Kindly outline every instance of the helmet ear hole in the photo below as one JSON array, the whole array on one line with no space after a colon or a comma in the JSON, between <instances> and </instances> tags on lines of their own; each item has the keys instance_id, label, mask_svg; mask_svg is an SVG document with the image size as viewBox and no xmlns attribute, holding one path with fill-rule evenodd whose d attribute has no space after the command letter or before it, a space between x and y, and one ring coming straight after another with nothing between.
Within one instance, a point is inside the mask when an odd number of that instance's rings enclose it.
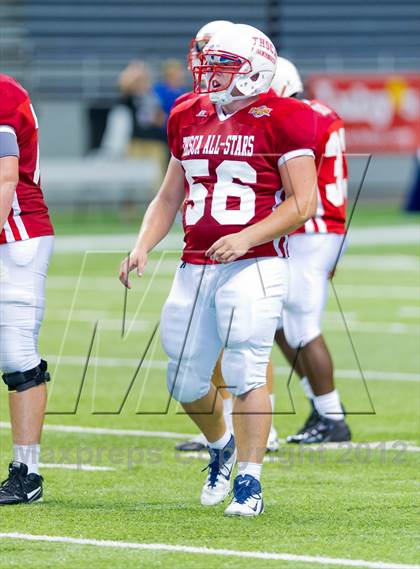
<instances>
[{"instance_id":1,"label":"helmet ear hole","mask_svg":"<svg viewBox=\"0 0 420 569\"><path fill-rule=\"evenodd\" d=\"M252 82L256 82L259 78L260 77L260 73L259 72L254 74L250 77L250 79Z\"/></svg>"}]
</instances>

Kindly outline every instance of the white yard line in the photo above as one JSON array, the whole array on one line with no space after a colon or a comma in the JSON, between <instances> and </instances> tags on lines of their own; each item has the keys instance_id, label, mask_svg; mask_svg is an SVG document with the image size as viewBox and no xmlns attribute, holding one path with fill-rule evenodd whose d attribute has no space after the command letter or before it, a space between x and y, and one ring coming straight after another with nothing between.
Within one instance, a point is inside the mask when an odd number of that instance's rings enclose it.
<instances>
[{"instance_id":1,"label":"white yard line","mask_svg":"<svg viewBox=\"0 0 420 569\"><path fill-rule=\"evenodd\" d=\"M364 370L363 373L366 380L419 382L420 375L416 373L392 372L372 370ZM139 363L139 359L129 358L115 358L99 357L94 359L95 363L101 367L122 367L135 368ZM52 364L59 364L71 366L84 366L86 362L86 356L62 356L61 358L57 355L50 354L45 357ZM341 379L348 379L361 380L360 371L356 369L337 369L335 372L335 377ZM154 369L165 370L168 362L161 360L144 360L144 366ZM276 366L275 372L282 375L290 375L290 367Z\"/></svg>"},{"instance_id":2,"label":"white yard line","mask_svg":"<svg viewBox=\"0 0 420 569\"><path fill-rule=\"evenodd\" d=\"M157 543L138 543L108 540L87 539L62 536L37 535L12 532L0 532L0 538L55 543L62 543L74 545L90 546L137 550L160 551L172 553L184 553L198 555L216 556L279 561L337 566L355 567L371 569L420 569L419 565L396 563L381 561L371 561L351 559L344 559L316 556L250 551L246 551L177 545Z\"/></svg>"},{"instance_id":3,"label":"white yard line","mask_svg":"<svg viewBox=\"0 0 420 569\"><path fill-rule=\"evenodd\" d=\"M284 463L288 461L290 455L302 455L305 453L309 455L315 451L321 453L325 451L343 451L347 453L355 451L362 456L368 456L372 452L394 452L396 455L400 453L409 452L417 453L420 452L420 447L415 445L408 441L369 441L364 442L348 441L349 442L302 445L289 444L280 448L280 452L271 452L265 455L263 459L264 463L273 463L277 462ZM185 452L179 451L187 459L208 459L208 451L201 451ZM285 443L285 439L279 439L279 443Z\"/></svg>"},{"instance_id":4,"label":"white yard line","mask_svg":"<svg viewBox=\"0 0 420 569\"><path fill-rule=\"evenodd\" d=\"M356 245L360 247L393 245L404 244L411 244L418 245L420 241L420 228L418 224L413 223L411 224L403 224L392 226L360 227L350 227L348 234L349 247Z\"/></svg>"},{"instance_id":5,"label":"white yard line","mask_svg":"<svg viewBox=\"0 0 420 569\"><path fill-rule=\"evenodd\" d=\"M87 310L75 310L71 312L63 310L52 310L47 316L47 321L66 322L86 322L91 324L98 320L100 329L105 330L121 330L122 320L120 315L114 313L116 317L110 319L111 314L107 314L101 311ZM349 312L345 316L351 332L370 333L393 334L419 334L420 328L417 324L401 322L377 321L373 322L365 321L358 321L355 313ZM151 326L155 326L157 316L150 313L146 314L142 313L140 319L136 313L127 313L126 318L130 325L130 331L137 332L149 330ZM332 330L340 332L346 332L342 319L342 315L338 312L328 311L325 313L324 330Z\"/></svg>"},{"instance_id":6,"label":"white yard line","mask_svg":"<svg viewBox=\"0 0 420 569\"><path fill-rule=\"evenodd\" d=\"M418 244L420 240L420 229L416 223L391 226L363 227L351 227L348 234L350 252L352 245L363 247L403 244ZM55 250L60 253L73 253L89 251L113 251L125 253L130 250L137 237L135 234L105 234L101 235L84 235L56 236ZM179 231L172 231L155 249L162 251L174 250L181 251L183 247L183 233Z\"/></svg>"},{"instance_id":7,"label":"white yard line","mask_svg":"<svg viewBox=\"0 0 420 569\"><path fill-rule=\"evenodd\" d=\"M39 463L39 467L43 469L64 469L68 470L93 471L115 471L116 469L112 467L104 466L97 466L88 464L84 464L56 463L58 464L52 463Z\"/></svg>"},{"instance_id":8,"label":"white yard line","mask_svg":"<svg viewBox=\"0 0 420 569\"><path fill-rule=\"evenodd\" d=\"M339 298L368 299L375 299L382 302L385 299L394 299L414 300L418 301L419 295L419 289L417 286L381 285L383 284L369 285L349 284L341 283L338 279L335 283L337 294Z\"/></svg>"},{"instance_id":9,"label":"white yard line","mask_svg":"<svg viewBox=\"0 0 420 569\"><path fill-rule=\"evenodd\" d=\"M344 255L339 264L339 270L343 269L348 270L358 270L378 272L389 272L397 270L400 271L408 271L419 272L420 268L419 258L414 255L353 255L350 253Z\"/></svg>"},{"instance_id":10,"label":"white yard line","mask_svg":"<svg viewBox=\"0 0 420 569\"><path fill-rule=\"evenodd\" d=\"M403 335L415 335L420 333L420 326L417 324L398 322L382 322L378 321L374 322L350 320L348 326L351 333L356 333ZM348 333L342 321L325 320L324 329L328 331L332 330L337 332Z\"/></svg>"},{"instance_id":11,"label":"white yard line","mask_svg":"<svg viewBox=\"0 0 420 569\"><path fill-rule=\"evenodd\" d=\"M188 439L197 435L190 433L182 433L162 431L152 431L129 429L121 429L94 427L85 427L77 425L61 425L45 424L43 428L45 431L78 434L109 435L113 436L134 437L162 438L169 439ZM286 448L297 449L311 449L340 450L359 449L372 450L370 451L420 452L420 447L415 446L411 441L351 441L353 442L335 443L325 443L321 445L300 446L296 445L292 445ZM207 457L207 453L193 452L189 452L184 454L191 458L195 458L204 456ZM10 429L10 423L6 422L0 422L0 429ZM284 443L285 439L280 439L280 443ZM269 456L264 460L270 462Z\"/></svg>"},{"instance_id":12,"label":"white yard line","mask_svg":"<svg viewBox=\"0 0 420 569\"><path fill-rule=\"evenodd\" d=\"M393 299L418 300L419 294L419 289L417 286L403 285L381 285L378 289L378 285L366 285L343 283L336 279L335 284L338 296L344 298L373 299L382 300L391 298ZM111 291L122 294L122 289L120 284L116 278L108 276L101 277L81 276L78 288L82 291ZM47 278L47 289L52 290L65 290L74 291L79 276L60 276L52 275ZM158 273L153 276L153 282L160 291L165 290L169 291L174 272L167 273ZM152 278L152 271L150 271L144 276ZM147 278L144 282L149 283L151 279ZM136 289L134 289L132 294L136 294ZM137 286L137 294L139 293Z\"/></svg>"},{"instance_id":13,"label":"white yard line","mask_svg":"<svg viewBox=\"0 0 420 569\"><path fill-rule=\"evenodd\" d=\"M44 431L83 434L106 435L128 437L132 436L137 437L163 438L172 439L188 439L196 435L193 434L159 431L150 431L131 429L121 429L92 427L86 427L74 425L57 425L45 424L43 428ZM0 422L0 429L10 429L10 423L4 422Z\"/></svg>"},{"instance_id":14,"label":"white yard line","mask_svg":"<svg viewBox=\"0 0 420 569\"><path fill-rule=\"evenodd\" d=\"M420 306L417 306L410 305L406 306L401 306L399 309L399 315L402 317L409 318L413 318L417 320L418 322L420 319Z\"/></svg>"}]
</instances>

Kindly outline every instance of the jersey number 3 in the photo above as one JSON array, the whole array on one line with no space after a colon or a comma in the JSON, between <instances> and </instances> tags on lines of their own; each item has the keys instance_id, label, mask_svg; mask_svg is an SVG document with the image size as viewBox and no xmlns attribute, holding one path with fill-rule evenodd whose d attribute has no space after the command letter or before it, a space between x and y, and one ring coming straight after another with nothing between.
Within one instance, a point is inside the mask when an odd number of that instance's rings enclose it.
<instances>
[{"instance_id":1,"label":"jersey number 3","mask_svg":"<svg viewBox=\"0 0 420 569\"><path fill-rule=\"evenodd\" d=\"M254 190L246 184L256 184L257 172L246 162L225 160L215 170L217 180L214 186L211 205L211 216L219 223L223 225L246 225L255 215L255 205L256 195ZM205 159L182 160L182 164L189 187L189 197L190 202L187 206L185 212L185 225L194 225L203 217L205 208L205 201L208 191L204 185L193 178L209 176L209 161ZM239 207L232 209L228 209L228 197L239 198ZM233 179L238 179L241 183L234 182Z\"/></svg>"},{"instance_id":2,"label":"jersey number 3","mask_svg":"<svg viewBox=\"0 0 420 569\"><path fill-rule=\"evenodd\" d=\"M344 129L342 127L337 131L333 131L330 136L325 149L325 157L330 157L334 158L334 173L335 183L330 183L325 185L326 195L328 201L336 207L340 207L344 202L347 197L347 181L344 175L344 165L345 139Z\"/></svg>"}]
</instances>

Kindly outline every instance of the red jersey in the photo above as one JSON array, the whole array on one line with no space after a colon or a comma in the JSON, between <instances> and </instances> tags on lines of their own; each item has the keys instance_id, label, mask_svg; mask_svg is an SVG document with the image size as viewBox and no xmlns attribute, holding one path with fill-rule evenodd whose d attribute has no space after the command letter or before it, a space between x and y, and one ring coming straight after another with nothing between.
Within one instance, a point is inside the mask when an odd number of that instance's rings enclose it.
<instances>
[{"instance_id":1,"label":"red jersey","mask_svg":"<svg viewBox=\"0 0 420 569\"><path fill-rule=\"evenodd\" d=\"M4 227L0 234L0 244L37 237L54 233L40 185L38 137L38 123L28 94L19 83L9 76L0 74L0 127L9 127L16 134L19 151L19 179L13 201L12 208Z\"/></svg>"},{"instance_id":2,"label":"red jersey","mask_svg":"<svg viewBox=\"0 0 420 569\"><path fill-rule=\"evenodd\" d=\"M336 112L321 101L313 100L302 101L312 108L318 116L316 132L316 149L315 153L318 176L318 203L316 216L308 221L301 227L294 233L334 233L341 234L345 233L348 170L345 154L345 134L343 121Z\"/></svg>"},{"instance_id":3,"label":"red jersey","mask_svg":"<svg viewBox=\"0 0 420 569\"><path fill-rule=\"evenodd\" d=\"M285 199L278 167L288 159L302 155L315 155L315 122L317 116L308 105L293 99L283 99L269 95L261 95L257 101L230 115L224 115L220 106L212 104L208 97L194 97L172 109L168 124L168 141L172 155L181 162L185 175L186 197L183 208L184 239L185 243L182 259L190 263L201 264L210 262L204 252L220 237L237 232L267 217ZM271 256L287 256L286 236L271 242L260 245L249 251L240 259Z\"/></svg>"}]
</instances>

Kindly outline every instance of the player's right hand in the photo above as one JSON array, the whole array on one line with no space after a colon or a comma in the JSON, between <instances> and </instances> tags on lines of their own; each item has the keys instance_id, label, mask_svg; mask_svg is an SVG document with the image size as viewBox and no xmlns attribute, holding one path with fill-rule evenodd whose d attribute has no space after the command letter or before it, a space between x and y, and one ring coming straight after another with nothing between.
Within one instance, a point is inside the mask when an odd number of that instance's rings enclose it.
<instances>
[{"instance_id":1,"label":"player's right hand","mask_svg":"<svg viewBox=\"0 0 420 569\"><path fill-rule=\"evenodd\" d=\"M143 273L148 260L148 256L146 252L140 251L134 249L122 262L120 267L119 276L121 283L129 289L131 289L131 284L129 280L129 273L136 269L138 277L141 277Z\"/></svg>"}]
</instances>

